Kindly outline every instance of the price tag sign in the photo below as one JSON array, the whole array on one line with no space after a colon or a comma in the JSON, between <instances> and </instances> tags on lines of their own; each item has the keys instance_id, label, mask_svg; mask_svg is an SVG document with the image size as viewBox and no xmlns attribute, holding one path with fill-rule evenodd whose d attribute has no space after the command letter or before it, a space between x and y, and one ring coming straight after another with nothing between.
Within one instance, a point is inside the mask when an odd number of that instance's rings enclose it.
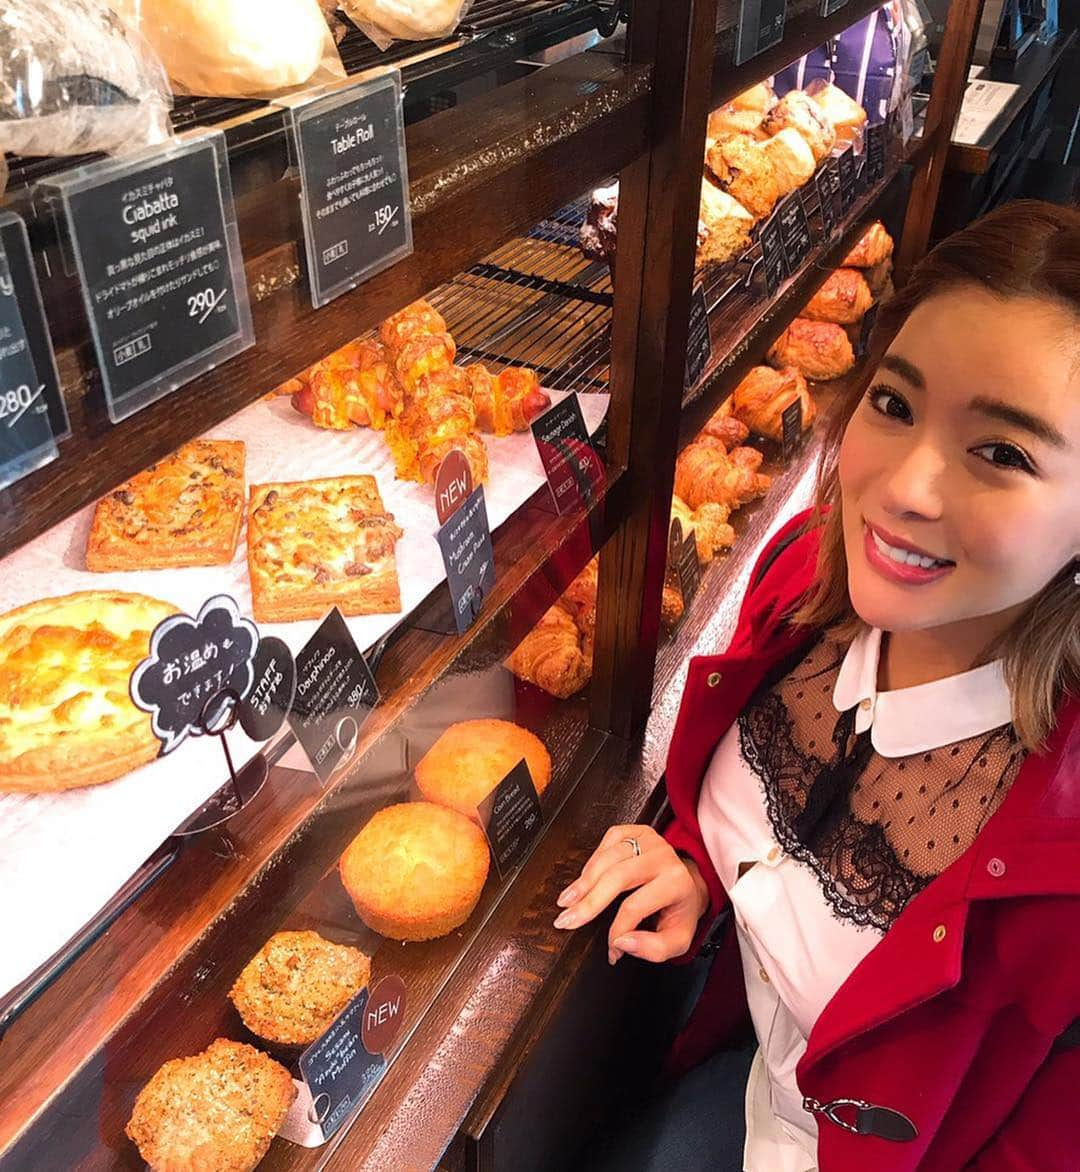
<instances>
[{"instance_id":1,"label":"price tag sign","mask_svg":"<svg viewBox=\"0 0 1080 1172\"><path fill-rule=\"evenodd\" d=\"M915 121L912 92L908 91L905 95L900 106L900 123L902 140L906 145L915 134Z\"/></svg>"},{"instance_id":2,"label":"price tag sign","mask_svg":"<svg viewBox=\"0 0 1080 1172\"><path fill-rule=\"evenodd\" d=\"M849 0L822 0L820 12L822 17L827 17L845 7Z\"/></svg>"},{"instance_id":3,"label":"price tag sign","mask_svg":"<svg viewBox=\"0 0 1080 1172\"><path fill-rule=\"evenodd\" d=\"M813 243L809 223L802 200L798 192L794 192L781 202L775 214L778 221L789 275L794 275L803 265L812 251Z\"/></svg>"},{"instance_id":4,"label":"price tag sign","mask_svg":"<svg viewBox=\"0 0 1080 1172\"><path fill-rule=\"evenodd\" d=\"M436 536L442 554L450 591L456 629L460 635L468 630L479 614L484 597L489 593L495 582L494 557L483 486L477 486L437 532Z\"/></svg>"},{"instance_id":5,"label":"price tag sign","mask_svg":"<svg viewBox=\"0 0 1080 1172\"><path fill-rule=\"evenodd\" d=\"M885 123L867 125L864 139L866 161L865 166L866 176L868 184L873 184L879 182L884 178L886 159L886 140L887 132Z\"/></svg>"},{"instance_id":6,"label":"price tag sign","mask_svg":"<svg viewBox=\"0 0 1080 1172\"><path fill-rule=\"evenodd\" d=\"M815 184L818 194L821 214L824 239L829 240L836 229L840 216L840 186L838 169L836 159L829 159L815 174Z\"/></svg>"},{"instance_id":7,"label":"price tag sign","mask_svg":"<svg viewBox=\"0 0 1080 1172\"><path fill-rule=\"evenodd\" d=\"M583 506L590 506L604 478L603 465L590 440L577 395L572 393L532 423L533 435L557 511L561 515Z\"/></svg>"},{"instance_id":8,"label":"price tag sign","mask_svg":"<svg viewBox=\"0 0 1080 1172\"><path fill-rule=\"evenodd\" d=\"M79 168L49 180L62 206L69 244L89 320L110 418L117 423L255 343L231 190L224 134L199 130L160 147Z\"/></svg>"},{"instance_id":9,"label":"price tag sign","mask_svg":"<svg viewBox=\"0 0 1080 1172\"><path fill-rule=\"evenodd\" d=\"M856 177L855 158L852 144L848 143L836 159L839 174L841 215L846 216L856 201Z\"/></svg>"},{"instance_id":10,"label":"price tag sign","mask_svg":"<svg viewBox=\"0 0 1080 1172\"><path fill-rule=\"evenodd\" d=\"M523 758L514 768L479 805L478 810L500 878L504 878L521 864L542 826L542 814L538 796L527 763Z\"/></svg>"},{"instance_id":11,"label":"price tag sign","mask_svg":"<svg viewBox=\"0 0 1080 1172\"><path fill-rule=\"evenodd\" d=\"M692 530L684 535L681 523L677 517L672 520L669 536L669 565L674 568L684 605L684 615L696 593L700 583L700 565L695 534Z\"/></svg>"},{"instance_id":12,"label":"price tag sign","mask_svg":"<svg viewBox=\"0 0 1080 1172\"><path fill-rule=\"evenodd\" d=\"M56 426L66 433L66 415L23 222L10 213L0 211L0 490L57 457Z\"/></svg>"},{"instance_id":13,"label":"price tag sign","mask_svg":"<svg viewBox=\"0 0 1080 1172\"><path fill-rule=\"evenodd\" d=\"M761 226L759 237L762 251L763 269L767 293L770 298L775 295L788 275L787 270L786 251L778 217L775 213L767 222Z\"/></svg>"},{"instance_id":14,"label":"price tag sign","mask_svg":"<svg viewBox=\"0 0 1080 1172\"><path fill-rule=\"evenodd\" d=\"M339 609L334 607L296 657L296 688L288 722L321 782L327 783L335 773L350 761L357 751L360 730L380 698L378 688L366 661L357 646Z\"/></svg>"},{"instance_id":15,"label":"price tag sign","mask_svg":"<svg viewBox=\"0 0 1080 1172\"><path fill-rule=\"evenodd\" d=\"M859 357L865 357L869 350L870 337L877 319L879 306L876 302L865 313L860 324L860 332L857 352Z\"/></svg>"},{"instance_id":16,"label":"price tag sign","mask_svg":"<svg viewBox=\"0 0 1080 1172\"><path fill-rule=\"evenodd\" d=\"M400 71L392 70L382 76L358 83L347 83L285 101L293 151L300 172L302 216L312 305L322 306L412 252L413 245Z\"/></svg>"},{"instance_id":17,"label":"price tag sign","mask_svg":"<svg viewBox=\"0 0 1080 1172\"><path fill-rule=\"evenodd\" d=\"M686 390L695 386L707 367L712 357L712 348L707 305L703 285L695 284L690 304L690 313L686 364L684 382Z\"/></svg>"},{"instance_id":18,"label":"price tag sign","mask_svg":"<svg viewBox=\"0 0 1080 1172\"><path fill-rule=\"evenodd\" d=\"M740 65L782 40L786 15L786 0L740 0L740 5L734 63Z\"/></svg>"},{"instance_id":19,"label":"price tag sign","mask_svg":"<svg viewBox=\"0 0 1080 1172\"><path fill-rule=\"evenodd\" d=\"M276 733L288 716L296 690L296 668L290 649L281 639L274 637L260 639L252 664L253 682L249 692L244 696L239 705L239 721L246 734L253 740L266 741Z\"/></svg>"},{"instance_id":20,"label":"price tag sign","mask_svg":"<svg viewBox=\"0 0 1080 1172\"><path fill-rule=\"evenodd\" d=\"M310 1093L309 1117L320 1129L323 1141L329 1140L348 1118L360 1109L379 1083L387 1068L386 1052L399 1031L404 1016L405 984L398 976L387 976L371 988L363 988L338 1016L328 1030L301 1054L299 1062L300 1073Z\"/></svg>"},{"instance_id":21,"label":"price tag sign","mask_svg":"<svg viewBox=\"0 0 1080 1172\"><path fill-rule=\"evenodd\" d=\"M802 402L800 398L796 398L782 413L781 417L782 431L782 453L785 461L791 456L801 441L803 433Z\"/></svg>"},{"instance_id":22,"label":"price tag sign","mask_svg":"<svg viewBox=\"0 0 1080 1172\"><path fill-rule=\"evenodd\" d=\"M153 734L161 741L160 757L174 751L189 735L198 736L208 732L203 716L209 702L223 693L233 692L238 699L248 694L254 679L253 664L259 640L255 624L241 615L234 600L225 594L208 598L194 618L185 614L173 615L159 623L151 636L149 656L140 662L130 678L130 695L136 707L151 714Z\"/></svg>"}]
</instances>

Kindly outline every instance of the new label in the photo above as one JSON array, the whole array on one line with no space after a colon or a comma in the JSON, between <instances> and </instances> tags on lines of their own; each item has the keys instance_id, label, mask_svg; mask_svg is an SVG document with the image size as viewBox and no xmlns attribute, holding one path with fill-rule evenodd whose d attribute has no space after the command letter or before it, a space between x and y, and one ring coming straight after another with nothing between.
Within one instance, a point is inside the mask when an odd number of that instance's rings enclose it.
<instances>
[{"instance_id":1,"label":"new label","mask_svg":"<svg viewBox=\"0 0 1080 1172\"><path fill-rule=\"evenodd\" d=\"M95 163L50 179L64 208L67 233L91 329L109 416L116 423L253 344L254 339L232 197L224 136L220 131L199 131L129 157Z\"/></svg>"},{"instance_id":2,"label":"new label","mask_svg":"<svg viewBox=\"0 0 1080 1172\"><path fill-rule=\"evenodd\" d=\"M378 688L366 661L357 646L339 609L335 607L322 622L316 632L296 657L296 680L295 697L288 717L289 725L309 759L318 777L324 784L356 754L360 730L380 698Z\"/></svg>"},{"instance_id":3,"label":"new label","mask_svg":"<svg viewBox=\"0 0 1080 1172\"><path fill-rule=\"evenodd\" d=\"M11 213L0 211L0 490L57 457L57 435L67 431L66 414L23 221Z\"/></svg>"},{"instance_id":4,"label":"new label","mask_svg":"<svg viewBox=\"0 0 1080 1172\"><path fill-rule=\"evenodd\" d=\"M712 347L707 304L703 284L697 283L694 288L690 304L690 311L687 350L687 359L684 380L684 384L687 390L695 386L705 371L712 357Z\"/></svg>"},{"instance_id":5,"label":"new label","mask_svg":"<svg viewBox=\"0 0 1080 1172\"><path fill-rule=\"evenodd\" d=\"M400 73L396 70L374 80L335 86L332 92L298 99L288 110L292 143L300 172L302 213L311 297L314 307L320 307L413 251L411 216Z\"/></svg>"},{"instance_id":6,"label":"new label","mask_svg":"<svg viewBox=\"0 0 1080 1172\"><path fill-rule=\"evenodd\" d=\"M781 41L783 37L786 14L786 0L740 0L740 4L734 63L740 65Z\"/></svg>"},{"instance_id":7,"label":"new label","mask_svg":"<svg viewBox=\"0 0 1080 1172\"><path fill-rule=\"evenodd\" d=\"M468 630L479 614L484 597L489 593L495 582L494 557L483 486L476 487L458 508L440 528L436 535L446 570L456 630L461 634Z\"/></svg>"},{"instance_id":8,"label":"new label","mask_svg":"<svg viewBox=\"0 0 1080 1172\"><path fill-rule=\"evenodd\" d=\"M792 277L802 267L812 251L813 243L809 223L800 193L794 192L781 202L776 211L775 215L778 222L784 249L787 271Z\"/></svg>"},{"instance_id":9,"label":"new label","mask_svg":"<svg viewBox=\"0 0 1080 1172\"><path fill-rule=\"evenodd\" d=\"M479 805L478 812L487 837L500 878L504 878L521 864L542 826L542 812L534 783L524 758L510 772Z\"/></svg>"},{"instance_id":10,"label":"new label","mask_svg":"<svg viewBox=\"0 0 1080 1172\"><path fill-rule=\"evenodd\" d=\"M603 466L597 453L592 446L576 394L570 394L532 423L532 432L557 511L561 515L583 506L589 507L604 478Z\"/></svg>"}]
</instances>

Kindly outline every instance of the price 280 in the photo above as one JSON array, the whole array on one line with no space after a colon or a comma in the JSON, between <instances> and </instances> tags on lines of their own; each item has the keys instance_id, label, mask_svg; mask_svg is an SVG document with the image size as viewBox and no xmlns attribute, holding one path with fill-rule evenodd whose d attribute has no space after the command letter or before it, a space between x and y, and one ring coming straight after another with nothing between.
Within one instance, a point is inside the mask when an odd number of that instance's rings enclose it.
<instances>
[{"instance_id":1,"label":"price 280","mask_svg":"<svg viewBox=\"0 0 1080 1172\"><path fill-rule=\"evenodd\" d=\"M35 390L27 384L22 384L17 387L0 394L0 420L9 419L8 426L12 426L38 399L44 390L44 383Z\"/></svg>"}]
</instances>

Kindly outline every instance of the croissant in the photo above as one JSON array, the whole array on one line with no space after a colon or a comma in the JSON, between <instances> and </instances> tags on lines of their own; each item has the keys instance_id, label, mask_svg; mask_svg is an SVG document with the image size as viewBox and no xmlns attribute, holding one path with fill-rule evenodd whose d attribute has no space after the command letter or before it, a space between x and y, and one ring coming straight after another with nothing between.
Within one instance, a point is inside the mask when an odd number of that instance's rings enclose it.
<instances>
[{"instance_id":1,"label":"croissant","mask_svg":"<svg viewBox=\"0 0 1080 1172\"><path fill-rule=\"evenodd\" d=\"M731 458L720 448L696 441L681 452L676 463L674 492L693 510L707 503L724 504L733 510L763 495L771 484L771 478L760 474L741 463L742 457ZM740 452L748 449L735 449Z\"/></svg>"},{"instance_id":2,"label":"croissant","mask_svg":"<svg viewBox=\"0 0 1080 1172\"><path fill-rule=\"evenodd\" d=\"M706 565L718 551L732 547L735 540L735 531L728 522L730 514L728 506L718 503L706 503L693 511L677 494L672 498L671 517L679 519L684 535L694 533L699 562Z\"/></svg>"},{"instance_id":3,"label":"croissant","mask_svg":"<svg viewBox=\"0 0 1080 1172\"><path fill-rule=\"evenodd\" d=\"M410 397L414 401L431 396L435 397L449 395L471 400L472 396L470 379L465 368L454 366L450 366L422 374L417 381L416 389Z\"/></svg>"},{"instance_id":4,"label":"croissant","mask_svg":"<svg viewBox=\"0 0 1080 1172\"><path fill-rule=\"evenodd\" d=\"M856 269L840 268L832 273L801 312L801 316L806 319L847 325L859 322L873 302L873 294L863 274Z\"/></svg>"},{"instance_id":5,"label":"croissant","mask_svg":"<svg viewBox=\"0 0 1080 1172\"><path fill-rule=\"evenodd\" d=\"M741 444L748 438L749 429L746 423L732 415L730 400L725 400L724 404L711 416L702 429L700 436L707 435L721 440L725 448L729 451Z\"/></svg>"},{"instance_id":6,"label":"croissant","mask_svg":"<svg viewBox=\"0 0 1080 1172\"><path fill-rule=\"evenodd\" d=\"M583 634L591 641L595 633L596 612L598 583L598 558L593 558L565 590L560 600L561 605L572 615Z\"/></svg>"},{"instance_id":7,"label":"croissant","mask_svg":"<svg viewBox=\"0 0 1080 1172\"><path fill-rule=\"evenodd\" d=\"M892 255L894 246L892 238L880 221L875 221L867 229L845 258L842 267L867 268L874 267Z\"/></svg>"},{"instance_id":8,"label":"croissant","mask_svg":"<svg viewBox=\"0 0 1080 1172\"><path fill-rule=\"evenodd\" d=\"M581 634L573 618L557 603L544 614L534 629L525 637L512 654L509 661L510 670L520 679L535 685L556 698L566 699L582 689L591 677L592 661L583 648Z\"/></svg>"},{"instance_id":9,"label":"croissant","mask_svg":"<svg viewBox=\"0 0 1080 1172\"><path fill-rule=\"evenodd\" d=\"M425 300L418 300L387 318L380 327L380 339L395 357L405 343L418 334L443 334L447 332L447 325L441 314Z\"/></svg>"},{"instance_id":10,"label":"croissant","mask_svg":"<svg viewBox=\"0 0 1080 1172\"><path fill-rule=\"evenodd\" d=\"M749 135L733 135L707 144L706 162L718 185L742 205L755 220L763 219L771 213L780 196L780 192L772 160Z\"/></svg>"},{"instance_id":11,"label":"croissant","mask_svg":"<svg viewBox=\"0 0 1080 1172\"><path fill-rule=\"evenodd\" d=\"M456 355L456 343L449 333L417 333L405 340L396 351L395 369L407 395L416 395L424 376L444 371L452 366Z\"/></svg>"},{"instance_id":12,"label":"croissant","mask_svg":"<svg viewBox=\"0 0 1080 1172\"><path fill-rule=\"evenodd\" d=\"M477 421L479 430L501 436L528 430L532 420L550 404L550 398L540 387L538 378L533 370L526 368L506 368L497 377L480 364L465 368L470 384L472 399L477 411Z\"/></svg>"},{"instance_id":13,"label":"croissant","mask_svg":"<svg viewBox=\"0 0 1080 1172\"><path fill-rule=\"evenodd\" d=\"M843 327L832 323L808 321L802 318L795 318L766 354L768 362L778 368L795 367L808 379L825 380L839 377L849 372L855 365L855 356L849 339Z\"/></svg>"},{"instance_id":14,"label":"croissant","mask_svg":"<svg viewBox=\"0 0 1080 1172\"><path fill-rule=\"evenodd\" d=\"M799 370L789 367L778 371L766 366L759 366L752 369L737 386L732 397L734 414L753 431L779 443L783 438L783 413L796 399L801 400L803 430L808 429L816 413L816 407L810 396L805 379Z\"/></svg>"}]
</instances>

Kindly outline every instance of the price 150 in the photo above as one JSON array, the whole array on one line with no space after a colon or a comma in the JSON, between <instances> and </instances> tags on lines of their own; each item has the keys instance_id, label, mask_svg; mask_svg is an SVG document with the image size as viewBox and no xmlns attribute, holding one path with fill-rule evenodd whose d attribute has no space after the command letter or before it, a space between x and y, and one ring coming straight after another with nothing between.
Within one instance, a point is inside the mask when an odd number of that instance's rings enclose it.
<instances>
[{"instance_id":1,"label":"price 150","mask_svg":"<svg viewBox=\"0 0 1080 1172\"><path fill-rule=\"evenodd\" d=\"M42 412L46 410L44 402L38 402L45 389L45 384L39 385L36 390L27 384L22 384L17 387L0 394L0 420L4 420L8 428L14 427L28 410L37 403L36 411Z\"/></svg>"},{"instance_id":2,"label":"price 150","mask_svg":"<svg viewBox=\"0 0 1080 1172\"><path fill-rule=\"evenodd\" d=\"M385 229L392 225L400 209L396 206L386 204L376 209L373 220L369 226L369 231L376 230L380 236Z\"/></svg>"}]
</instances>

